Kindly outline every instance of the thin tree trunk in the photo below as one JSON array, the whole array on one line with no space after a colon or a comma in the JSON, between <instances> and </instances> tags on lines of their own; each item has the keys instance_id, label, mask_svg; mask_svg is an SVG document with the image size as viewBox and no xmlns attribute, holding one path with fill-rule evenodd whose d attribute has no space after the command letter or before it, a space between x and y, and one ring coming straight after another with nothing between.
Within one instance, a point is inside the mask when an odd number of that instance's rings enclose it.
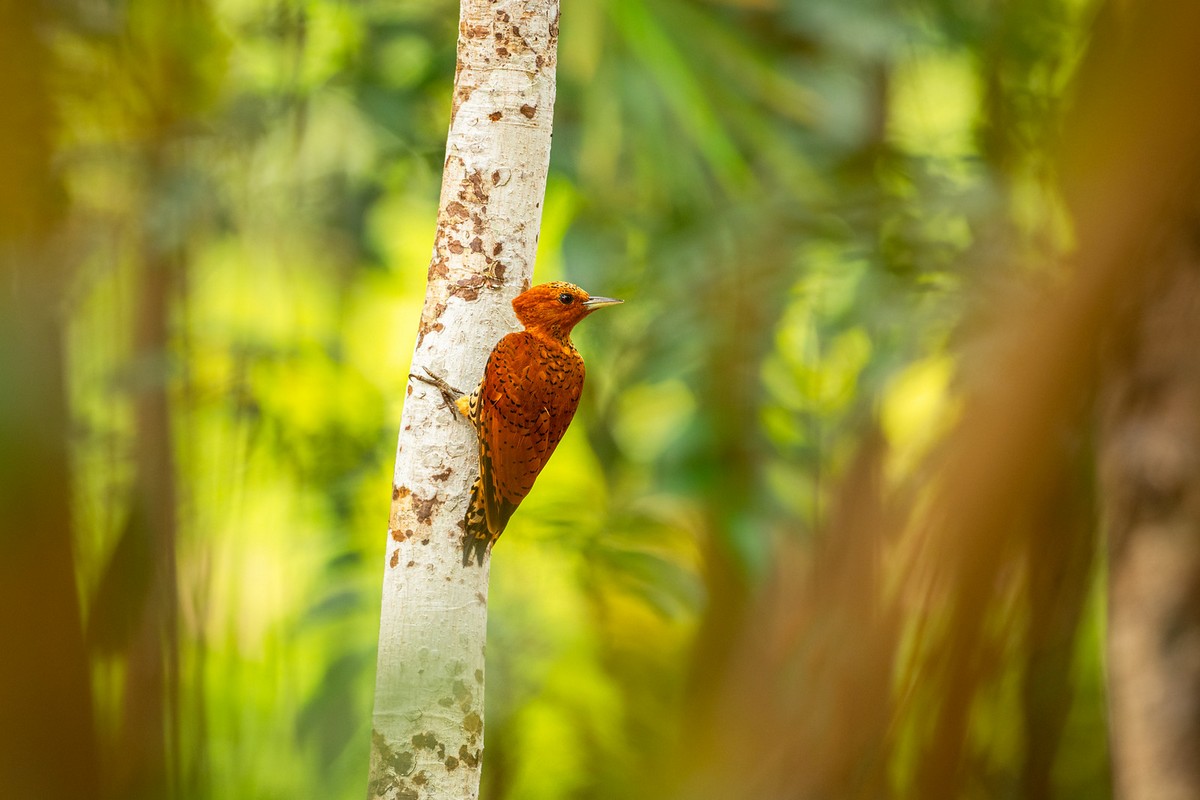
<instances>
[{"instance_id":1,"label":"thin tree trunk","mask_svg":"<svg viewBox=\"0 0 1200 800\"><path fill-rule=\"evenodd\" d=\"M1174 233L1174 245L1152 283L1120 364L1110 373L1105 392L1101 465L1110 553L1109 614L1109 689L1114 767L1118 797L1170 800L1200 797L1200 350L1200 245L1200 219L1189 219Z\"/></svg>"},{"instance_id":2,"label":"thin tree trunk","mask_svg":"<svg viewBox=\"0 0 1200 800\"><path fill-rule=\"evenodd\" d=\"M475 798L478 792L483 746L483 684L489 562L463 567L461 545L469 488L478 471L475 436L468 424L425 384L409 383L398 445L386 555L368 794L369 798ZM509 302L530 285L549 161L558 25L558 0L462 0L457 67L436 236L412 370L433 372L464 391L472 390L496 341L516 326Z\"/></svg>"},{"instance_id":3,"label":"thin tree trunk","mask_svg":"<svg viewBox=\"0 0 1200 800\"><path fill-rule=\"evenodd\" d=\"M170 306L174 272L182 266L179 253L160 253L154 244L144 243L142 250L141 295L135 329L135 356L141 375L135 402L137 484L133 501L146 527L148 563L140 565L150 576L144 603L135 607L134 634L128 646L121 726L113 759L112 798L157 798L166 796L173 783L171 769L178 766L178 672L175 467L167 368ZM155 175L162 174L161 158L155 157Z\"/></svg>"}]
</instances>

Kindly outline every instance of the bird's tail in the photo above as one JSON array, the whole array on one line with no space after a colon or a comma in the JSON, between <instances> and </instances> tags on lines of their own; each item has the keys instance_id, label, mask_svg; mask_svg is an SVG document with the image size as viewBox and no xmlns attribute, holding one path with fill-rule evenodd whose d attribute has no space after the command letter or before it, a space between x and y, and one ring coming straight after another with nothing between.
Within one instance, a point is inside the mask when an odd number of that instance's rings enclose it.
<instances>
[{"instance_id":1,"label":"bird's tail","mask_svg":"<svg viewBox=\"0 0 1200 800\"><path fill-rule=\"evenodd\" d=\"M478 565L482 566L484 557L488 552L494 539L487 524L482 491L482 477L476 479L472 487L470 501L465 521L465 532L463 540L463 567L470 566L473 557Z\"/></svg>"}]
</instances>

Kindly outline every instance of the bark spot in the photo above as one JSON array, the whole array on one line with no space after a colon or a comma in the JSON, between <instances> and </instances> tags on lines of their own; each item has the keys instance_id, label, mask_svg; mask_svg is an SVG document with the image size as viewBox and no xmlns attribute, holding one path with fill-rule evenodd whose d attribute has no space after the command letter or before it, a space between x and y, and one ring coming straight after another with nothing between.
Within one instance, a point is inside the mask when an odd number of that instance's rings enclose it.
<instances>
[{"instance_id":1,"label":"bark spot","mask_svg":"<svg viewBox=\"0 0 1200 800\"><path fill-rule=\"evenodd\" d=\"M501 46L496 48L496 54L502 57L507 57L509 54L509 50L505 47Z\"/></svg>"},{"instance_id":2,"label":"bark spot","mask_svg":"<svg viewBox=\"0 0 1200 800\"><path fill-rule=\"evenodd\" d=\"M450 756L445 759L445 764L447 771L453 771L458 768L459 763L458 759L452 756Z\"/></svg>"},{"instance_id":3,"label":"bark spot","mask_svg":"<svg viewBox=\"0 0 1200 800\"><path fill-rule=\"evenodd\" d=\"M445 758L445 745L439 741L432 732L416 733L412 738L412 745L417 749L437 750L439 759ZM412 766L409 767L411 772Z\"/></svg>"},{"instance_id":4,"label":"bark spot","mask_svg":"<svg viewBox=\"0 0 1200 800\"><path fill-rule=\"evenodd\" d=\"M482 171L476 170L467 175L459 193L459 198L465 202L486 203L488 199L488 189L485 183ZM463 218L469 216L464 206Z\"/></svg>"},{"instance_id":5,"label":"bark spot","mask_svg":"<svg viewBox=\"0 0 1200 800\"><path fill-rule=\"evenodd\" d=\"M483 731L483 722L481 717L475 712L471 712L464 717L463 722L463 726L466 731L477 734Z\"/></svg>"},{"instance_id":6,"label":"bark spot","mask_svg":"<svg viewBox=\"0 0 1200 800\"><path fill-rule=\"evenodd\" d=\"M390 567L393 568L397 567L399 562L399 549L393 552L390 561Z\"/></svg>"},{"instance_id":7,"label":"bark spot","mask_svg":"<svg viewBox=\"0 0 1200 800\"><path fill-rule=\"evenodd\" d=\"M435 496L427 499L422 499L413 494L413 507L417 520L424 525L429 525L436 510L444 502Z\"/></svg>"},{"instance_id":8,"label":"bark spot","mask_svg":"<svg viewBox=\"0 0 1200 800\"><path fill-rule=\"evenodd\" d=\"M422 770L421 772L416 775L412 778L412 782L416 785L420 786L425 784L428 780L428 775L426 771Z\"/></svg>"},{"instance_id":9,"label":"bark spot","mask_svg":"<svg viewBox=\"0 0 1200 800\"><path fill-rule=\"evenodd\" d=\"M440 332L444 330L444 325L438 321L430 325L425 325L423 322L419 332L418 345L422 341L424 336L428 333L433 332Z\"/></svg>"},{"instance_id":10,"label":"bark spot","mask_svg":"<svg viewBox=\"0 0 1200 800\"><path fill-rule=\"evenodd\" d=\"M478 684L483 685L484 681L484 674L482 669L476 669L474 675L475 679Z\"/></svg>"},{"instance_id":11,"label":"bark spot","mask_svg":"<svg viewBox=\"0 0 1200 800\"><path fill-rule=\"evenodd\" d=\"M415 561L410 560L406 565L407 568L411 568L415 566Z\"/></svg>"},{"instance_id":12,"label":"bark spot","mask_svg":"<svg viewBox=\"0 0 1200 800\"><path fill-rule=\"evenodd\" d=\"M447 245L447 249L452 253L457 255L463 253L465 248L459 241L451 240Z\"/></svg>"},{"instance_id":13,"label":"bark spot","mask_svg":"<svg viewBox=\"0 0 1200 800\"><path fill-rule=\"evenodd\" d=\"M452 99L451 124L452 126L462 104L468 100L472 90L468 87L463 87L456 90ZM460 59L456 66L455 84L458 84L458 77L463 69L463 64Z\"/></svg>"},{"instance_id":14,"label":"bark spot","mask_svg":"<svg viewBox=\"0 0 1200 800\"><path fill-rule=\"evenodd\" d=\"M435 304L432 309L427 307L423 311L420 324L418 340L418 345L422 342L425 335L431 332L439 332L445 329L440 320L446 309L446 304L443 300ZM441 278L445 277L447 271L443 261L436 262L441 267ZM431 267L429 280L432 284L436 279L434 275L435 267Z\"/></svg>"},{"instance_id":15,"label":"bark spot","mask_svg":"<svg viewBox=\"0 0 1200 800\"><path fill-rule=\"evenodd\" d=\"M446 214L451 217L456 217L464 219L468 218L471 215L467 208L462 202L456 201L450 201L446 207Z\"/></svg>"},{"instance_id":16,"label":"bark spot","mask_svg":"<svg viewBox=\"0 0 1200 800\"><path fill-rule=\"evenodd\" d=\"M536 107L528 104L521 105L520 111L522 115L529 119L533 119L536 113Z\"/></svg>"},{"instance_id":17,"label":"bark spot","mask_svg":"<svg viewBox=\"0 0 1200 800\"><path fill-rule=\"evenodd\" d=\"M479 765L481 751L477 749L472 753L468 751L465 744L460 747L459 754L459 760L467 766L473 768Z\"/></svg>"},{"instance_id":18,"label":"bark spot","mask_svg":"<svg viewBox=\"0 0 1200 800\"><path fill-rule=\"evenodd\" d=\"M397 797L407 797L406 793L411 791L405 784L404 777L411 773L415 765L414 753L404 750L396 752L388 744L384 736L376 730L372 730L373 755L382 765L382 769L378 770L379 777L371 782L370 791L371 796L385 796L394 790ZM416 794L412 792L411 797L416 798Z\"/></svg>"},{"instance_id":19,"label":"bark spot","mask_svg":"<svg viewBox=\"0 0 1200 800\"><path fill-rule=\"evenodd\" d=\"M492 254L494 256L499 256L502 251L502 243L497 243L493 245Z\"/></svg>"},{"instance_id":20,"label":"bark spot","mask_svg":"<svg viewBox=\"0 0 1200 800\"><path fill-rule=\"evenodd\" d=\"M461 280L457 281L452 289L453 294L469 302L475 301L478 297L481 289L489 283L483 275L472 275ZM482 241L478 240L480 243L480 249L482 249ZM472 250L476 246L472 242Z\"/></svg>"},{"instance_id":21,"label":"bark spot","mask_svg":"<svg viewBox=\"0 0 1200 800\"><path fill-rule=\"evenodd\" d=\"M398 500L411 494L411 490L403 486L393 486L392 500Z\"/></svg>"},{"instance_id":22,"label":"bark spot","mask_svg":"<svg viewBox=\"0 0 1200 800\"><path fill-rule=\"evenodd\" d=\"M452 474L452 469L448 466L443 472L436 473L431 476L433 480L438 481L444 481L448 479Z\"/></svg>"},{"instance_id":23,"label":"bark spot","mask_svg":"<svg viewBox=\"0 0 1200 800\"><path fill-rule=\"evenodd\" d=\"M483 243L481 238L477 236L471 241L470 246L471 251L475 253L481 253L483 249Z\"/></svg>"},{"instance_id":24,"label":"bark spot","mask_svg":"<svg viewBox=\"0 0 1200 800\"><path fill-rule=\"evenodd\" d=\"M489 119L494 122L499 121L503 116L502 112L496 111L488 115Z\"/></svg>"}]
</instances>

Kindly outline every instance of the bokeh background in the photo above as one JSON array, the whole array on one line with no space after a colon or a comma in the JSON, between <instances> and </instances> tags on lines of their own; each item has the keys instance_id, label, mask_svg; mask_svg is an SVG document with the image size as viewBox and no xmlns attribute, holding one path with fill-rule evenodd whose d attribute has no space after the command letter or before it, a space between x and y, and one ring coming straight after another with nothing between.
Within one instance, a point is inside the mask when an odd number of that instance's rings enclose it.
<instances>
[{"instance_id":1,"label":"bokeh background","mask_svg":"<svg viewBox=\"0 0 1200 800\"><path fill-rule=\"evenodd\" d=\"M681 797L1111 797L1104 661L1106 560L1100 543L1087 391L1055 407L1045 448L1025 463L1041 482L1005 488L979 536L942 531L937 477L957 451L953 433L983 388L1020 387L1026 376L998 357L1024 296L1070 279L1060 257L1077 243L1059 181L1064 124L1105 9L1095 0L706 0L566 0L562 13L554 142L535 280L567 279L627 302L577 329L590 377L578 418L494 554L488 632L486 799ZM455 61L458 5L450 0L50 0L2 5L4 331L0 376L6 599L3 680L29 679L0 749L63 764L64 780L134 798L360 798L365 789L380 591L394 449L434 228ZM1013 421L992 412L989 432Z\"/></svg>"}]
</instances>

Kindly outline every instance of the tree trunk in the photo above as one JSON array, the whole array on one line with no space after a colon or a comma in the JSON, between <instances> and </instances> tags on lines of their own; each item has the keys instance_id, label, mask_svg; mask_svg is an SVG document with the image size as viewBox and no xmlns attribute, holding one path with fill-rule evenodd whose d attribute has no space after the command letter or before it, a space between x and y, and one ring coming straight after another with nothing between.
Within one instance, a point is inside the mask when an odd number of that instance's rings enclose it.
<instances>
[{"instance_id":1,"label":"tree trunk","mask_svg":"<svg viewBox=\"0 0 1200 800\"><path fill-rule=\"evenodd\" d=\"M133 503L144 529L146 562L136 567L149 575L145 596L133 607L132 638L128 643L121 723L111 760L110 796L114 798L159 798L168 795L174 782L171 772L178 767L179 721L176 548L177 539L175 464L168 385L169 322L174 272L182 267L182 254L161 252L158 246L144 241L142 248L140 298L135 327L135 360L144 378L138 385L135 403L135 447L136 481ZM162 177L161 158L154 158L154 176Z\"/></svg>"},{"instance_id":2,"label":"tree trunk","mask_svg":"<svg viewBox=\"0 0 1200 800\"><path fill-rule=\"evenodd\" d=\"M82 629L71 540L71 490L68 436L70 421L64 377L63 302L69 260L59 228L63 206L52 166L56 123L50 89L55 64L47 45L61 10L49 2L0 2L0 90L6 119L0 126L0 269L0 650L0 798L96 798L99 781L89 668Z\"/></svg>"},{"instance_id":3,"label":"tree trunk","mask_svg":"<svg viewBox=\"0 0 1200 800\"><path fill-rule=\"evenodd\" d=\"M1118 797L1168 800L1200 797L1200 418L1200 217L1181 223L1140 308L1126 352L1111 373L1105 389L1101 467L1110 550L1109 607L1109 683L1114 769Z\"/></svg>"},{"instance_id":4,"label":"tree trunk","mask_svg":"<svg viewBox=\"0 0 1200 800\"><path fill-rule=\"evenodd\" d=\"M385 568L368 795L371 799L476 798L483 746L483 690L489 560L464 568L461 541L470 488L478 469L475 433L464 419L446 406L436 389L410 381L397 450ZM431 372L466 392L475 388L493 344L516 326L509 302L530 285L549 161L559 11L557 0L462 0L458 57L437 229L413 363L414 373Z\"/></svg>"}]
</instances>

